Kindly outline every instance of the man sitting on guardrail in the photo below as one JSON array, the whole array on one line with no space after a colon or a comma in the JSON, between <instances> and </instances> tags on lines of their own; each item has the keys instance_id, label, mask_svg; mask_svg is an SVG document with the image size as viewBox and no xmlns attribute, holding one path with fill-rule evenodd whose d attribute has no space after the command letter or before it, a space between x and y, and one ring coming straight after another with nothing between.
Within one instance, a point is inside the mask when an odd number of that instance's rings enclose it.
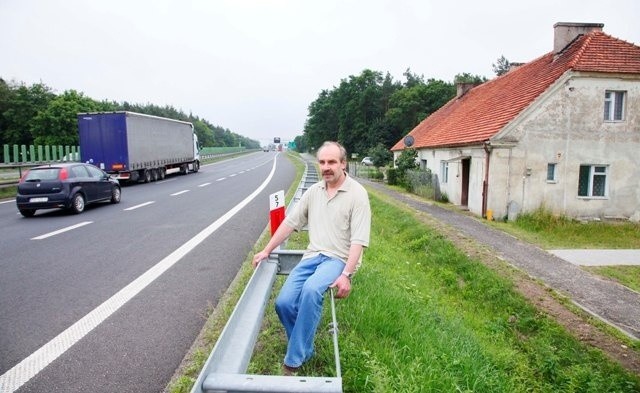
<instances>
[{"instance_id":1,"label":"man sitting on guardrail","mask_svg":"<svg viewBox=\"0 0 640 393\"><path fill-rule=\"evenodd\" d=\"M288 344L283 364L284 375L294 375L302 364L314 355L314 338L322 313L324 293L330 288L337 288L336 298L346 298L351 290L351 278L361 262L363 248L369 245L371 214L367 191L357 182L346 174L347 152L338 142L325 142L318 151L317 157L323 180L311 186L302 196L290 215L286 217L264 249L255 255L252 263L255 268L263 260L294 231L308 226L309 244L300 262L290 273L276 300L276 311L286 331Z\"/></svg>"}]
</instances>

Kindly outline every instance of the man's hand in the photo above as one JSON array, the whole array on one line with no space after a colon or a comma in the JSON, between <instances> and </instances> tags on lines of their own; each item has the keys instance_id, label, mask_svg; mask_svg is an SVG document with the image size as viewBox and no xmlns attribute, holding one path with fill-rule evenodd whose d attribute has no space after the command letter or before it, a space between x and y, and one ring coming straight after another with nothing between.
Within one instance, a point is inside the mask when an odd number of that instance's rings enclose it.
<instances>
[{"instance_id":1,"label":"man's hand","mask_svg":"<svg viewBox=\"0 0 640 393\"><path fill-rule=\"evenodd\" d=\"M262 251L254 255L254 257L252 261L252 265L254 268L258 268L257 267L262 260L268 259L269 253Z\"/></svg>"},{"instance_id":2,"label":"man's hand","mask_svg":"<svg viewBox=\"0 0 640 393\"><path fill-rule=\"evenodd\" d=\"M344 298L348 297L351 290L351 280L341 273L340 275L329 288L338 288L335 296L337 298Z\"/></svg>"}]
</instances>

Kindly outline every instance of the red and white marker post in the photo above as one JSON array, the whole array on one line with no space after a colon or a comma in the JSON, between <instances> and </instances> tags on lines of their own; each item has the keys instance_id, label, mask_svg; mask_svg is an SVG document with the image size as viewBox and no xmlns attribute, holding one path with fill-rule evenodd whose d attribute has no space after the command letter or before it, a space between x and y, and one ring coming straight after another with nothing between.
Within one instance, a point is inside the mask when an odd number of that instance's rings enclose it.
<instances>
[{"instance_id":1,"label":"red and white marker post","mask_svg":"<svg viewBox=\"0 0 640 393\"><path fill-rule=\"evenodd\" d=\"M270 220L271 236L273 236L277 229L285 218L285 201L284 192L285 191L281 190L269 196L270 206Z\"/></svg>"}]
</instances>

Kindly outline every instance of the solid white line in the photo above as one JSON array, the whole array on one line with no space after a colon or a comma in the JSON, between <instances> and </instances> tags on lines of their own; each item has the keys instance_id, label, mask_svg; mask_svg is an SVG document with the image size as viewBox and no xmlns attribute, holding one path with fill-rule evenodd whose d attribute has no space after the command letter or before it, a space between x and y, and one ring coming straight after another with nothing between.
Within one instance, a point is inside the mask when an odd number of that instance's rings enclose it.
<instances>
[{"instance_id":1,"label":"solid white line","mask_svg":"<svg viewBox=\"0 0 640 393\"><path fill-rule=\"evenodd\" d=\"M137 209L154 203L156 201L151 201L147 202L137 205L128 208L122 209L125 211L129 211Z\"/></svg>"},{"instance_id":2,"label":"solid white line","mask_svg":"<svg viewBox=\"0 0 640 393\"><path fill-rule=\"evenodd\" d=\"M258 194L264 190L273 177L276 167L276 160L274 160L271 172L265 180L255 191L209 226L181 246L95 309L23 360L0 377L0 393L12 393L18 389L90 332L107 318L140 292L157 278L174 265L185 255L196 247L254 199Z\"/></svg>"},{"instance_id":3,"label":"solid white line","mask_svg":"<svg viewBox=\"0 0 640 393\"><path fill-rule=\"evenodd\" d=\"M203 187L207 186L211 184L210 182L206 182L208 183L204 183L198 186L199 187Z\"/></svg>"},{"instance_id":4,"label":"solid white line","mask_svg":"<svg viewBox=\"0 0 640 393\"><path fill-rule=\"evenodd\" d=\"M85 221L87 222L83 222L67 227L61 229L45 234L33 238L30 240L40 240L60 234L80 227L93 223L92 221Z\"/></svg>"},{"instance_id":5,"label":"solid white line","mask_svg":"<svg viewBox=\"0 0 640 393\"><path fill-rule=\"evenodd\" d=\"M171 196L175 196L183 194L188 192L191 190L184 190L171 194L169 195Z\"/></svg>"},{"instance_id":6,"label":"solid white line","mask_svg":"<svg viewBox=\"0 0 640 393\"><path fill-rule=\"evenodd\" d=\"M0 204L11 203L15 203L15 199L11 199L13 200L1 201Z\"/></svg>"}]
</instances>

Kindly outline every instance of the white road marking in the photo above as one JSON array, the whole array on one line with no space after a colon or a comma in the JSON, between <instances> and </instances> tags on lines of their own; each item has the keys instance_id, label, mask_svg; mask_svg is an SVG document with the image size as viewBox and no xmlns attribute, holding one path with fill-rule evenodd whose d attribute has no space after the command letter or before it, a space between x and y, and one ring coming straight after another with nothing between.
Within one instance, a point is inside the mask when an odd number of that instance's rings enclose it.
<instances>
[{"instance_id":1,"label":"white road marking","mask_svg":"<svg viewBox=\"0 0 640 393\"><path fill-rule=\"evenodd\" d=\"M35 237L30 240L40 240L60 234L80 227L93 223L93 221L86 221L74 225L57 230L52 232Z\"/></svg>"},{"instance_id":2,"label":"white road marking","mask_svg":"<svg viewBox=\"0 0 640 393\"><path fill-rule=\"evenodd\" d=\"M129 211L137 209L151 204L155 203L155 201L150 201L148 202L147 202L137 205L128 208L122 209L125 211Z\"/></svg>"},{"instance_id":3,"label":"white road marking","mask_svg":"<svg viewBox=\"0 0 640 393\"><path fill-rule=\"evenodd\" d=\"M16 202L15 199L11 199L13 200L1 201L0 200L0 204L10 203L14 203Z\"/></svg>"},{"instance_id":4,"label":"white road marking","mask_svg":"<svg viewBox=\"0 0 640 393\"><path fill-rule=\"evenodd\" d=\"M273 177L276 167L276 160L274 160L271 172L262 184L251 194L217 220L163 259L113 296L47 343L9 370L0 376L0 393L12 393L18 389L90 332L175 264L185 255L196 247L254 199L259 194L264 190Z\"/></svg>"},{"instance_id":5,"label":"white road marking","mask_svg":"<svg viewBox=\"0 0 640 393\"><path fill-rule=\"evenodd\" d=\"M224 177L217 179L216 182L225 180L226 178L227 177Z\"/></svg>"},{"instance_id":6,"label":"white road marking","mask_svg":"<svg viewBox=\"0 0 640 393\"><path fill-rule=\"evenodd\" d=\"M237 175L237 174L234 173L234 174L229 175L229 177L233 177Z\"/></svg>"},{"instance_id":7,"label":"white road marking","mask_svg":"<svg viewBox=\"0 0 640 393\"><path fill-rule=\"evenodd\" d=\"M208 183L204 183L198 186L199 187L203 187L207 186L211 184L210 182L206 182Z\"/></svg>"},{"instance_id":8,"label":"white road marking","mask_svg":"<svg viewBox=\"0 0 640 393\"><path fill-rule=\"evenodd\" d=\"M171 194L169 195L171 196L175 196L183 194L188 192L191 190L184 190Z\"/></svg>"}]
</instances>

